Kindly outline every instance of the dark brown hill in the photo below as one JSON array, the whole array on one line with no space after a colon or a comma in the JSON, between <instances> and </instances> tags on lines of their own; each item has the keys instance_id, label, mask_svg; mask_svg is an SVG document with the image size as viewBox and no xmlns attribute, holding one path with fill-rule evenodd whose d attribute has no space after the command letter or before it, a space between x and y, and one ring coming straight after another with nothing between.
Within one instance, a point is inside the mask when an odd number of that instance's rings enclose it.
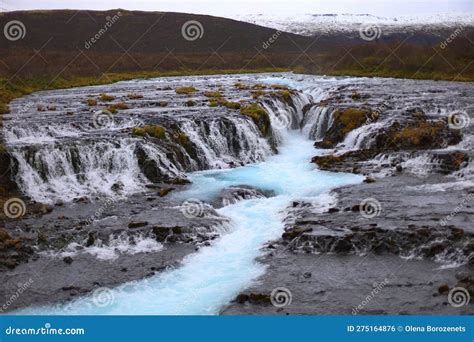
<instances>
[{"instance_id":1,"label":"dark brown hill","mask_svg":"<svg viewBox=\"0 0 474 342\"><path fill-rule=\"evenodd\" d=\"M0 41L0 76L11 78L35 78L39 76L49 78L99 75L110 72L126 72L168 70L283 68L314 73L446 78L451 79L472 79L474 73L472 62L474 55L472 42L474 38L473 28L466 28L445 48L441 50L440 45L452 32L412 33L385 36L373 41L365 41L356 33L349 35L329 35L314 37L304 37L234 20L210 16L178 13L126 11L122 10L92 11L59 10L55 11L19 11L0 14L0 28L14 20L21 22L27 30L24 38L13 41L7 39L2 35ZM182 27L188 21L198 21L202 27L202 37L195 40L188 40L183 37Z\"/></svg>"}]
</instances>

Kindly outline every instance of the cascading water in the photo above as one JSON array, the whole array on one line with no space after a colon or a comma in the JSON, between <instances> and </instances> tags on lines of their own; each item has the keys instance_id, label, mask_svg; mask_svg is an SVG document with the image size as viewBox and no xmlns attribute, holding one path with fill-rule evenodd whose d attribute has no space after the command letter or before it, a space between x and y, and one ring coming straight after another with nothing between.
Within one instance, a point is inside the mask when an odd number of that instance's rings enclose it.
<instances>
[{"instance_id":1,"label":"cascading water","mask_svg":"<svg viewBox=\"0 0 474 342\"><path fill-rule=\"evenodd\" d=\"M186 258L180 268L165 272L152 278L131 284L125 284L113 290L106 290L106 295L113 296L113 302L106 306L97 306L95 295L84 297L68 304L22 310L21 313L41 314L217 314L221 307L233 299L237 294L265 271L264 267L254 259L261 254L260 249L265 242L278 238L283 232L286 207L293 201L302 199L315 203L320 210L327 209L334 199L327 192L334 187L361 182L363 178L355 175L339 173L335 174L316 170L310 160L314 153L313 143L297 130L289 130L292 124L272 126L274 133L280 140L279 153L260 163L229 169L201 171L190 174L192 185L188 190L174 195L177 200L198 199L204 201L213 201L222 190L235 186L246 186L273 193L273 198L255 198L232 203L218 210L219 214L227 216L232 224L232 229L221 237L211 246L203 248L197 253ZM289 115L299 128L302 117L302 101L294 107L276 100L265 105L273 122L281 123L281 115ZM219 145L211 149L202 151L208 160L218 159L226 155L226 141L214 138ZM206 139L198 132L203 128L197 124L181 125L195 142L201 139L201 146L213 146L203 141L214 134L207 133Z\"/></svg>"},{"instance_id":2,"label":"cascading water","mask_svg":"<svg viewBox=\"0 0 474 342\"><path fill-rule=\"evenodd\" d=\"M213 203L224 190L233 187L250 187L273 195L268 198L257 197L229 203L216 211L230 220L231 228L212 243L184 259L181 267L164 272L142 281L125 284L114 289L100 288L92 294L64 304L25 309L17 312L23 314L215 314L266 270L255 260L262 253L260 249L265 243L281 236L285 222L291 221L289 205L295 201L311 202L316 213L328 208L336 200L328 193L332 188L361 182L363 177L351 174L326 172L315 169L309 160L316 154L312 140L321 139L331 126L334 109L319 102L331 96L336 78L320 78L316 86L311 77L306 84L304 76L301 81L295 77L265 79L254 76L240 76L236 79L226 76L229 89L235 81L249 80L290 86L304 92L292 96L291 101L283 101L275 96L266 96L258 100L269 114L273 132L269 142L263 138L251 120L229 110L198 105L191 110L200 112L193 117L184 104L189 98L179 98L175 107L186 111L172 109L160 116L173 121L177 131L185 133L191 143L180 145L170 152L167 145L159 146L146 139L133 138L117 131L120 141L102 142L91 136L97 159L86 159L68 151L66 145L58 146L58 137L52 137L50 153L37 154L44 146L37 150L30 148L24 154L20 142L10 141L21 169L20 173L25 192L33 197L31 187L37 184L48 199L66 190L60 184L78 184L85 187L73 195L93 192L103 185L91 185L93 177L106 178L104 188L123 180L117 177L126 171L136 183L124 183L124 188L143 185L146 176L139 164L139 159L146 158L159 172L174 177L186 175L193 181L183 192L172 193L173 199L184 203L191 198ZM349 133L338 147L346 149L364 147L372 138L372 132L381 122L366 125ZM209 85L209 78L195 78L191 80L164 80L175 84L202 87ZM388 93L384 81L372 80L371 94L381 98ZM342 86L367 85L358 79L342 79L336 81ZM392 86L391 96L406 96L407 89ZM351 99L337 99L342 106L356 106ZM123 84L137 92L138 81ZM273 154L272 138L278 144L278 154ZM104 295L109 298L106 305L97 305L97 301L101 302ZM157 115L160 109L153 113L141 112L143 117ZM98 169L109 171L98 177ZM201 103L205 100L196 96L195 103ZM99 144L111 144L101 150ZM145 88L149 81L142 81ZM223 79L216 77L216 82Z\"/></svg>"}]
</instances>

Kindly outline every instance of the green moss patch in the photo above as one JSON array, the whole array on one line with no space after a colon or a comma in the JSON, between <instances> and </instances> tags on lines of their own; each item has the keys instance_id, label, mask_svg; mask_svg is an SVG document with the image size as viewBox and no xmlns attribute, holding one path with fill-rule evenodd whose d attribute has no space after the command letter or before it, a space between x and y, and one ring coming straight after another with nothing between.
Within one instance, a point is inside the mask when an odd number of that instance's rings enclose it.
<instances>
[{"instance_id":1,"label":"green moss patch","mask_svg":"<svg viewBox=\"0 0 474 342\"><path fill-rule=\"evenodd\" d=\"M253 103L248 105L241 108L239 112L243 115L251 118L265 137L270 133L270 126L271 124L269 115L263 107L255 103Z\"/></svg>"},{"instance_id":2,"label":"green moss patch","mask_svg":"<svg viewBox=\"0 0 474 342\"><path fill-rule=\"evenodd\" d=\"M178 94L192 94L198 91L197 90L197 89L193 87L179 87L174 91Z\"/></svg>"},{"instance_id":3,"label":"green moss patch","mask_svg":"<svg viewBox=\"0 0 474 342\"><path fill-rule=\"evenodd\" d=\"M132 130L132 134L136 136L141 136L143 137L147 135L154 138L163 139L166 137L166 130L163 126L157 125L146 125L146 126L134 128Z\"/></svg>"}]
</instances>

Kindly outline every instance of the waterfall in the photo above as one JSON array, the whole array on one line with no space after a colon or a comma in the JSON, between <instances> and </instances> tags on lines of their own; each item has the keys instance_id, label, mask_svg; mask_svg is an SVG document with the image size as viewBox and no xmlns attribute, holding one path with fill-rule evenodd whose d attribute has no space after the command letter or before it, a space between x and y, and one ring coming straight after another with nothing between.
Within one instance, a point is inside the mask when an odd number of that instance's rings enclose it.
<instances>
[{"instance_id":1,"label":"waterfall","mask_svg":"<svg viewBox=\"0 0 474 342\"><path fill-rule=\"evenodd\" d=\"M337 146L349 150L355 150L367 148L371 148L370 147L372 140L376 135L379 130L384 127L384 123L380 122L377 122L364 125L348 133L343 142L342 142Z\"/></svg>"},{"instance_id":2,"label":"waterfall","mask_svg":"<svg viewBox=\"0 0 474 342\"><path fill-rule=\"evenodd\" d=\"M106 140L98 137L100 131L79 126L63 125L34 125L30 127L19 124L10 119L5 137L16 166L16 181L20 189L33 200L46 203L53 203L59 201L71 201L82 196L101 196L126 195L142 190L147 182L158 182L178 178L186 178L185 172L214 168L224 168L262 161L273 153L269 142L264 138L251 120L238 114L223 117L219 116L210 118L180 118L176 123L177 129L189 138L189 146L184 147L171 136L159 141L132 137L126 130L136 124L137 120L130 120L109 128L117 131ZM104 133L110 133L108 128Z\"/></svg>"},{"instance_id":3,"label":"waterfall","mask_svg":"<svg viewBox=\"0 0 474 342\"><path fill-rule=\"evenodd\" d=\"M104 195L109 196L114 194L114 185L120 188L125 193L137 191L141 188L141 184L144 180L140 172L137 160L134 153L136 143L128 139L124 139L113 143L100 141L87 144L76 143L68 144L48 144L39 146L13 147L11 152L17 164L18 169L16 180L21 190L28 196L37 201L49 203L59 200L64 201L70 201L78 197L94 195Z\"/></svg>"},{"instance_id":4,"label":"waterfall","mask_svg":"<svg viewBox=\"0 0 474 342\"><path fill-rule=\"evenodd\" d=\"M331 125L332 123L331 119L332 117L333 109L329 107L321 106L312 106L306 114L302 124L303 126L302 130L305 135L309 138L313 140L322 140L325 134Z\"/></svg>"}]
</instances>

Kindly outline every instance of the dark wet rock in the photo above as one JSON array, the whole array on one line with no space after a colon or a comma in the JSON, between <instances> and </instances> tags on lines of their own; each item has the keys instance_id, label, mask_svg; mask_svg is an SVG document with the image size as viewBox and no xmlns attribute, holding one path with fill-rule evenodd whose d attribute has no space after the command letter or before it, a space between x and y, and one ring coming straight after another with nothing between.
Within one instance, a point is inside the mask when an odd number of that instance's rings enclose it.
<instances>
[{"instance_id":1,"label":"dark wet rock","mask_svg":"<svg viewBox=\"0 0 474 342\"><path fill-rule=\"evenodd\" d=\"M94 235L91 231L88 235L88 236L85 246L88 247L89 247L95 244L95 240L96 240Z\"/></svg>"},{"instance_id":2,"label":"dark wet rock","mask_svg":"<svg viewBox=\"0 0 474 342\"><path fill-rule=\"evenodd\" d=\"M34 214L38 214L42 215L50 213L53 211L53 207L51 205L40 203L33 203L28 206L28 212Z\"/></svg>"},{"instance_id":3,"label":"dark wet rock","mask_svg":"<svg viewBox=\"0 0 474 342\"><path fill-rule=\"evenodd\" d=\"M311 232L312 230L312 228L308 227L295 227L284 232L282 236L283 239L286 240L292 240L300 235L305 233L307 232Z\"/></svg>"},{"instance_id":4,"label":"dark wet rock","mask_svg":"<svg viewBox=\"0 0 474 342\"><path fill-rule=\"evenodd\" d=\"M171 188L171 187L169 188L164 188L160 189L159 194L160 197L163 197L167 195L174 190L175 190L175 188Z\"/></svg>"},{"instance_id":5,"label":"dark wet rock","mask_svg":"<svg viewBox=\"0 0 474 342\"><path fill-rule=\"evenodd\" d=\"M125 185L121 182L117 182L112 185L111 190L117 192L123 190L124 186Z\"/></svg>"},{"instance_id":6,"label":"dark wet rock","mask_svg":"<svg viewBox=\"0 0 474 342\"><path fill-rule=\"evenodd\" d=\"M441 294L445 294L449 292L449 286L446 284L439 286L438 289L438 293Z\"/></svg>"},{"instance_id":7,"label":"dark wet rock","mask_svg":"<svg viewBox=\"0 0 474 342\"><path fill-rule=\"evenodd\" d=\"M244 200L260 198L266 198L274 196L274 193L270 191L266 191L258 189L243 185L244 186L240 186L230 187L222 190L218 196L212 203L215 208L218 208L233 204L239 201Z\"/></svg>"},{"instance_id":8,"label":"dark wet rock","mask_svg":"<svg viewBox=\"0 0 474 342\"><path fill-rule=\"evenodd\" d=\"M28 245L28 241L26 239L16 238L12 236L10 232L3 228L0 228L0 270L13 269L19 265L26 262L30 259L34 252L33 248Z\"/></svg>"},{"instance_id":9,"label":"dark wet rock","mask_svg":"<svg viewBox=\"0 0 474 342\"><path fill-rule=\"evenodd\" d=\"M131 222L128 224L128 228L137 228L144 227L148 225L148 222L145 221L141 222L137 221L135 222Z\"/></svg>"},{"instance_id":10,"label":"dark wet rock","mask_svg":"<svg viewBox=\"0 0 474 342\"><path fill-rule=\"evenodd\" d=\"M366 183L372 183L376 182L375 178L369 176L365 178L364 181Z\"/></svg>"},{"instance_id":11,"label":"dark wet rock","mask_svg":"<svg viewBox=\"0 0 474 342\"><path fill-rule=\"evenodd\" d=\"M63 261L67 264L72 264L73 260L71 256L67 256L63 258Z\"/></svg>"},{"instance_id":12,"label":"dark wet rock","mask_svg":"<svg viewBox=\"0 0 474 342\"><path fill-rule=\"evenodd\" d=\"M266 294L256 293L248 293L250 294L240 293L234 300L234 302L241 304L250 303L248 304L261 305L270 305L271 303L270 299L270 295Z\"/></svg>"}]
</instances>

